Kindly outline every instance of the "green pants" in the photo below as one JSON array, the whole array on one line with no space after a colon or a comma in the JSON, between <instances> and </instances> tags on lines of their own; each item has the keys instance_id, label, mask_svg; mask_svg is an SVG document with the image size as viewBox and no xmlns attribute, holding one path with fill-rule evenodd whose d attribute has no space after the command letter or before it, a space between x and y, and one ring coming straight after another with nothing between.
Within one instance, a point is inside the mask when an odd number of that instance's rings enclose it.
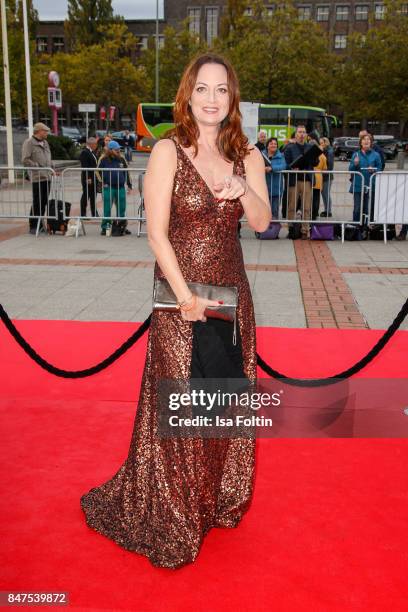
<instances>
[{"instance_id":1,"label":"green pants","mask_svg":"<svg viewBox=\"0 0 408 612\"><path fill-rule=\"evenodd\" d=\"M107 226L112 224L112 220L104 218L113 215L112 214L111 209L113 204L115 204L117 214L112 216L125 217L126 207L126 194L125 187L103 187L103 213L104 217L102 220L101 227L102 229L106 229Z\"/></svg>"}]
</instances>

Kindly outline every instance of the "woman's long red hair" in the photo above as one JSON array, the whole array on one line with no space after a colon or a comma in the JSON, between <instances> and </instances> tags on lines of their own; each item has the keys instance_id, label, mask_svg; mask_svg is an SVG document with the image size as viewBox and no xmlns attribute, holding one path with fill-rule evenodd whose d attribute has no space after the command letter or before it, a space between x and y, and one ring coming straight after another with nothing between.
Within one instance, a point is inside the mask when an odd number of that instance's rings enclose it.
<instances>
[{"instance_id":1,"label":"woman's long red hair","mask_svg":"<svg viewBox=\"0 0 408 612\"><path fill-rule=\"evenodd\" d=\"M222 56L212 53L206 53L200 55L192 60L183 73L177 93L173 110L175 126L171 133L176 136L179 143L186 147L192 146L197 154L199 130L190 108L189 101L197 80L197 75L203 64L214 63L224 66L227 72L227 79L230 103L228 115L221 124L216 143L222 156L229 161L236 161L249 153L248 144L248 139L242 131L241 118L242 116L239 107L240 96L238 79L232 65Z\"/></svg>"}]
</instances>

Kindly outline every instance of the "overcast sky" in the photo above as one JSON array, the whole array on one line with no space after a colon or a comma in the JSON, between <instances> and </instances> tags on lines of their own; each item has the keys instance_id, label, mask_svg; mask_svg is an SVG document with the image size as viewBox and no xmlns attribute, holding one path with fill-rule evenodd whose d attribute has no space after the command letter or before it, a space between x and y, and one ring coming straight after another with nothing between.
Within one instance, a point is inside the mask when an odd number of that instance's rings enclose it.
<instances>
[{"instance_id":1,"label":"overcast sky","mask_svg":"<svg viewBox=\"0 0 408 612\"><path fill-rule=\"evenodd\" d=\"M151 19L156 17L156 0L112 0L112 4L115 13L129 19ZM40 20L61 20L65 18L67 13L67 0L33 0L33 5L38 11ZM163 11L163 0L159 0L159 16L162 17Z\"/></svg>"}]
</instances>

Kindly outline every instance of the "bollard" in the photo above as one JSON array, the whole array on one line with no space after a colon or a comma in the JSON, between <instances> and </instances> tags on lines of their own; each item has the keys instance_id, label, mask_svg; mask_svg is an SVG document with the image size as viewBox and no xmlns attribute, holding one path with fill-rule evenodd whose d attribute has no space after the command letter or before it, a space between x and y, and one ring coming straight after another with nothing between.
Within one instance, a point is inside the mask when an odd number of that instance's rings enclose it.
<instances>
[{"instance_id":1,"label":"bollard","mask_svg":"<svg viewBox=\"0 0 408 612\"><path fill-rule=\"evenodd\" d=\"M397 168L398 170L402 170L404 169L405 157L405 153L404 151L400 151L397 155Z\"/></svg>"}]
</instances>

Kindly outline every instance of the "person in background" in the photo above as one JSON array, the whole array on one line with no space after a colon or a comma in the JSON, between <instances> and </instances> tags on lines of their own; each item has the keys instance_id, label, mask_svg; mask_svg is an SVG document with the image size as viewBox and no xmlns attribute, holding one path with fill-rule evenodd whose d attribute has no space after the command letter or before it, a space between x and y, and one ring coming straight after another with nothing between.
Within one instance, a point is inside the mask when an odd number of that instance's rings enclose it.
<instances>
[{"instance_id":1,"label":"person in background","mask_svg":"<svg viewBox=\"0 0 408 612\"><path fill-rule=\"evenodd\" d=\"M297 213L298 201L300 198L303 219L310 220L311 216L311 204L312 198L311 175L307 172L302 173L290 174L289 179L288 209L287 216L289 220L294 219ZM306 142L307 134L305 125L301 124L296 127L295 138L295 143L290 144L285 148L284 153L285 158L288 168L292 170L299 170L295 163L297 159L309 151L312 146L312 144ZM308 239L311 225L307 222L301 224L301 239ZM295 236L293 224L289 223L289 232L288 237L292 240ZM301 170L313 170L313 165L312 160Z\"/></svg>"},{"instance_id":2,"label":"person in background","mask_svg":"<svg viewBox=\"0 0 408 612\"><path fill-rule=\"evenodd\" d=\"M81 217L87 217L87 206L89 201L92 218L93 217L97 216L96 205L95 207L96 193L96 180L95 171L89 170L83 170L81 173L81 177L82 193L80 207L81 205ZM87 141L85 146L80 153L79 159L82 168L97 168L97 158L96 154L97 144L97 139L91 136Z\"/></svg>"},{"instance_id":3,"label":"person in background","mask_svg":"<svg viewBox=\"0 0 408 612\"><path fill-rule=\"evenodd\" d=\"M102 155L98 162L98 168L97 177L103 185L103 217L101 225L101 235L107 235L107 229L109 235L111 227L111 221L107 218L111 216L112 203L116 205L116 217L125 217L126 211L126 196L125 185L126 183L129 191L132 189L129 174L127 170L128 166L126 161L120 152L120 145L112 139L107 146L107 152ZM126 229L123 233L130 234L131 232Z\"/></svg>"},{"instance_id":4,"label":"person in background","mask_svg":"<svg viewBox=\"0 0 408 612\"><path fill-rule=\"evenodd\" d=\"M327 170L327 162L326 157L323 152L319 157L318 163L313 168L316 172L313 177L312 200L312 218L313 220L317 218L319 214L320 200L321 193L323 188L323 173L317 171L321 170L323 171ZM318 146L320 146L316 139L310 139L309 142Z\"/></svg>"},{"instance_id":5,"label":"person in background","mask_svg":"<svg viewBox=\"0 0 408 612\"><path fill-rule=\"evenodd\" d=\"M355 171L361 173L363 180L359 174L353 174L351 177L351 183L349 192L353 194L354 201L353 214L353 221L359 221L361 212L361 198L363 198L363 215L365 215L365 220L363 220L363 224L367 223L369 217L370 199L370 179L373 173L381 171L382 165L380 155L372 149L373 139L370 134L365 134L359 138L359 150L353 153L349 166L349 171Z\"/></svg>"},{"instance_id":6,"label":"person in background","mask_svg":"<svg viewBox=\"0 0 408 612\"><path fill-rule=\"evenodd\" d=\"M38 222L38 218L45 215L49 196L51 181L51 175L49 171L40 171L39 168L49 168L53 167L50 148L47 139L51 129L45 124L40 122L33 125L33 136L25 140L22 147L22 166L32 169L29 173L32 184L32 204L30 212L29 225L29 232L35 235ZM44 230L41 225L40 231Z\"/></svg>"},{"instance_id":7,"label":"person in background","mask_svg":"<svg viewBox=\"0 0 408 612\"><path fill-rule=\"evenodd\" d=\"M124 133L124 139L125 158L127 162L131 162L132 161L132 157L133 149L135 142L133 137L130 133L128 129L126 129Z\"/></svg>"},{"instance_id":8,"label":"person in background","mask_svg":"<svg viewBox=\"0 0 408 612\"><path fill-rule=\"evenodd\" d=\"M266 150L266 146L267 134L265 130L260 130L258 133L258 139L255 145L261 152L265 152Z\"/></svg>"},{"instance_id":9,"label":"person in background","mask_svg":"<svg viewBox=\"0 0 408 612\"><path fill-rule=\"evenodd\" d=\"M100 137L98 141L98 146L97 157L99 158L105 153L107 153L108 149L107 149L109 142L113 140L113 138L111 134L110 133L106 133L104 137Z\"/></svg>"},{"instance_id":10,"label":"person in background","mask_svg":"<svg viewBox=\"0 0 408 612\"><path fill-rule=\"evenodd\" d=\"M282 199L282 217L285 218L287 217L288 201L289 179L289 175L284 175L284 186ZM295 137L295 132L292 132L289 138L285 138L283 142L280 147L280 150L283 154L286 148L286 147L296 142Z\"/></svg>"},{"instance_id":11,"label":"person in background","mask_svg":"<svg viewBox=\"0 0 408 612\"><path fill-rule=\"evenodd\" d=\"M323 178L322 197L324 210L319 215L323 217L332 217L332 208L331 189L334 175L330 172L334 169L334 151L328 138L322 137L319 142L320 145L326 158L328 172L323 174Z\"/></svg>"},{"instance_id":12,"label":"person in background","mask_svg":"<svg viewBox=\"0 0 408 612\"><path fill-rule=\"evenodd\" d=\"M377 152L380 157L381 161L381 171L383 171L385 167L386 163L385 156L383 149L376 143L374 141L374 137L372 133L367 130L361 130L359 133L359 139L364 136L368 135L370 136L372 140L372 144L371 148L376 152Z\"/></svg>"},{"instance_id":13,"label":"person in background","mask_svg":"<svg viewBox=\"0 0 408 612\"><path fill-rule=\"evenodd\" d=\"M266 141L266 152L263 154L265 158L265 175L272 212L272 220L279 219L279 207L284 188L284 182L282 172L287 167L285 158L281 151L278 148L278 142L277 138L273 137Z\"/></svg>"}]
</instances>

